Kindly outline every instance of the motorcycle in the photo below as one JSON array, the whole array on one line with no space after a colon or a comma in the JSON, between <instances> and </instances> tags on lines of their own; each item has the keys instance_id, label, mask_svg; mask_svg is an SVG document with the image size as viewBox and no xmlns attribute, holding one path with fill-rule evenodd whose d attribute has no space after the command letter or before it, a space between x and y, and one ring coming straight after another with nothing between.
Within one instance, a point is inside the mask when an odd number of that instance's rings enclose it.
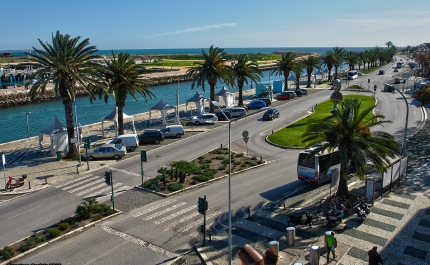
<instances>
[{"instance_id":1,"label":"motorcycle","mask_svg":"<svg viewBox=\"0 0 430 265\"><path fill-rule=\"evenodd\" d=\"M300 214L292 214L288 216L288 226L290 227L294 225L295 226L305 225L309 225L310 228L312 228L312 222L313 218L311 214L308 212L307 211L304 215L299 213Z\"/></svg>"},{"instance_id":2,"label":"motorcycle","mask_svg":"<svg viewBox=\"0 0 430 265\"><path fill-rule=\"evenodd\" d=\"M362 201L363 202L360 202L358 206L354 208L353 209L353 210L356 214L359 221L360 219L361 223L367 216L366 215L370 213L370 210L366 202Z\"/></svg>"},{"instance_id":3,"label":"motorcycle","mask_svg":"<svg viewBox=\"0 0 430 265\"><path fill-rule=\"evenodd\" d=\"M6 189L10 189L18 187L23 186L27 177L28 176L24 175L20 178L18 179L12 178L14 177L9 176L9 179L7 183L6 184Z\"/></svg>"},{"instance_id":4,"label":"motorcycle","mask_svg":"<svg viewBox=\"0 0 430 265\"><path fill-rule=\"evenodd\" d=\"M328 210L325 212L326 220L325 222L326 226L332 226L342 222L342 218L344 217L344 213L342 209L340 208L334 208L336 209Z\"/></svg>"}]
</instances>

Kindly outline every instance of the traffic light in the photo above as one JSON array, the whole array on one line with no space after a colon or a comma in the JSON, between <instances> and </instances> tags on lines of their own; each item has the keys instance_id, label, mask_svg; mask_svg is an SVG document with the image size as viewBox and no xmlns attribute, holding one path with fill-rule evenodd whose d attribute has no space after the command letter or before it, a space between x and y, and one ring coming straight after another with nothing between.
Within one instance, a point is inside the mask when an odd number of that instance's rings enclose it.
<instances>
[{"instance_id":1,"label":"traffic light","mask_svg":"<svg viewBox=\"0 0 430 265\"><path fill-rule=\"evenodd\" d=\"M91 146L91 141L89 137L87 137L86 139L85 137L84 144L84 148L90 148Z\"/></svg>"},{"instance_id":2,"label":"traffic light","mask_svg":"<svg viewBox=\"0 0 430 265\"><path fill-rule=\"evenodd\" d=\"M111 173L109 171L105 171L104 175L105 177L105 181L107 185L111 185Z\"/></svg>"},{"instance_id":3,"label":"traffic light","mask_svg":"<svg viewBox=\"0 0 430 265\"><path fill-rule=\"evenodd\" d=\"M205 214L206 210L207 212L208 206L208 202L204 199L206 198L203 198L199 197L198 204L198 212L201 214Z\"/></svg>"},{"instance_id":4,"label":"traffic light","mask_svg":"<svg viewBox=\"0 0 430 265\"><path fill-rule=\"evenodd\" d=\"M147 162L147 158L146 151L142 150L141 152L140 150L141 158L141 162Z\"/></svg>"}]
</instances>

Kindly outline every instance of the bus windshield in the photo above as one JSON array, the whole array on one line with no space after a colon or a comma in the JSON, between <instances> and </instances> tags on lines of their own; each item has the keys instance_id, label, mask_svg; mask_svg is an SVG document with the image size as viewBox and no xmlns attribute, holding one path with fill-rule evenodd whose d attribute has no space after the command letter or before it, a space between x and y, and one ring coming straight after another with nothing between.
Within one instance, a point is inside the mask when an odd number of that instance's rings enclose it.
<instances>
[{"instance_id":1,"label":"bus windshield","mask_svg":"<svg viewBox=\"0 0 430 265\"><path fill-rule=\"evenodd\" d=\"M313 149L300 152L298 159L297 169L298 179L299 179L319 184L329 181L331 178L331 170L340 167L339 153L337 150L330 152L326 152L317 154L313 157L306 159L309 154Z\"/></svg>"},{"instance_id":2,"label":"bus windshield","mask_svg":"<svg viewBox=\"0 0 430 265\"><path fill-rule=\"evenodd\" d=\"M315 167L315 156L311 158L307 159L306 158L308 154L306 153L300 153L299 156L298 161L298 165L301 166L314 169Z\"/></svg>"}]
</instances>

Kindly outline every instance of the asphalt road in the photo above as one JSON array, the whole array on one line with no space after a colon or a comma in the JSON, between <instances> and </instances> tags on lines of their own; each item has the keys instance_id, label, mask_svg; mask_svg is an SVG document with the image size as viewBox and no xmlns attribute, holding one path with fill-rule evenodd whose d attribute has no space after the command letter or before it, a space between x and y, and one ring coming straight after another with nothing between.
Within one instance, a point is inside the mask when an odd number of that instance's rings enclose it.
<instances>
[{"instance_id":1,"label":"asphalt road","mask_svg":"<svg viewBox=\"0 0 430 265\"><path fill-rule=\"evenodd\" d=\"M133 261L138 257L144 257L145 264L157 264L170 259L172 254L178 255L190 249L194 243L202 240L197 227L202 224L201 215L196 214L197 198L206 195L209 202L209 208L207 224L213 232L225 230L228 207L228 183L226 178L201 188L192 190L170 198L163 199L140 205L118 217L103 222L101 227L90 228L91 236L84 233L76 235L71 239L47 247L18 261L21 262L57 262L75 264L93 263L117 264L120 259L122 264L125 260ZM316 192L306 183L298 181L295 173L298 150L284 149L269 145L264 140L266 135L306 115L312 106L328 98L333 91L322 91L316 94L293 101L286 101L284 105L277 106L281 113L281 117L270 122L261 122L261 115L257 114L232 122L232 150L246 152L246 146L242 139L241 132L248 129L250 138L247 148L250 155L261 156L268 161L268 165L231 177L233 220L239 220L247 215L248 209L257 210L265 204L285 198L298 190L311 191L302 195L298 200L306 201L321 195ZM0 234L9 236L3 242L13 242L49 224L49 220L57 220L68 216L82 199L82 197L51 187L37 193L0 205L1 213L7 205L8 210L16 208L14 214L0 217L2 223L7 222L9 217L22 216L14 220L15 226L10 225L7 229L0 228ZM168 162L180 159L190 160L223 144L227 144L228 126L224 125L205 133L200 134L148 152L148 163L145 163L145 176L155 176L158 167L165 166ZM395 121L381 129L395 134L397 139L401 139L404 128L404 119L398 116L406 113L404 101L399 94L385 93L378 91L376 95L378 102L377 111L386 115L386 119ZM130 187L140 183L140 164L138 156L115 164L113 170L115 178ZM409 127L414 127L421 118L421 113L417 106L410 106ZM352 81L351 84L366 81L369 76L381 85L391 76L372 76L368 75ZM133 245L133 255L128 251L119 251L122 246ZM149 254L147 248L143 248L138 244L149 244L153 255ZM92 173L103 178L104 169ZM28 222L42 217L46 218L42 226L39 221ZM157 213L162 208L170 209L164 213ZM178 212L179 207L183 207L182 216ZM23 232L16 236L19 226ZM105 226L114 230L106 232Z\"/></svg>"}]
</instances>

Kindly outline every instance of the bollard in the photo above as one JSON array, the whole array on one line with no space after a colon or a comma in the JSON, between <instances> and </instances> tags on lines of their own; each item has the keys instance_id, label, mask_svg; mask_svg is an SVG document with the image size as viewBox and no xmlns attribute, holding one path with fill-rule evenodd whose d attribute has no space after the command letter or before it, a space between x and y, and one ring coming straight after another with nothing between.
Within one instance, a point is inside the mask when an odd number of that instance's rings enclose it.
<instances>
[{"instance_id":1,"label":"bollard","mask_svg":"<svg viewBox=\"0 0 430 265\"><path fill-rule=\"evenodd\" d=\"M286 236L287 242L286 242L288 246L294 246L295 242L295 227L287 227L286 230Z\"/></svg>"},{"instance_id":2,"label":"bollard","mask_svg":"<svg viewBox=\"0 0 430 265\"><path fill-rule=\"evenodd\" d=\"M47 177L45 175L45 184L47 184Z\"/></svg>"},{"instance_id":3,"label":"bollard","mask_svg":"<svg viewBox=\"0 0 430 265\"><path fill-rule=\"evenodd\" d=\"M208 236L209 234L209 240L211 243L211 233L210 230Z\"/></svg>"},{"instance_id":4,"label":"bollard","mask_svg":"<svg viewBox=\"0 0 430 265\"><path fill-rule=\"evenodd\" d=\"M310 247L310 251L309 264L312 265L319 265L320 259L320 247L318 246L312 246Z\"/></svg>"},{"instance_id":5,"label":"bollard","mask_svg":"<svg viewBox=\"0 0 430 265\"><path fill-rule=\"evenodd\" d=\"M249 206L248 209L248 219L251 219L251 211Z\"/></svg>"},{"instance_id":6,"label":"bollard","mask_svg":"<svg viewBox=\"0 0 430 265\"><path fill-rule=\"evenodd\" d=\"M76 174L79 174L79 165L76 165Z\"/></svg>"},{"instance_id":7,"label":"bollard","mask_svg":"<svg viewBox=\"0 0 430 265\"><path fill-rule=\"evenodd\" d=\"M273 129L271 134L273 135L274 133Z\"/></svg>"},{"instance_id":8,"label":"bollard","mask_svg":"<svg viewBox=\"0 0 430 265\"><path fill-rule=\"evenodd\" d=\"M29 180L28 185L29 183L28 187L29 185L29 189L31 189L31 185Z\"/></svg>"},{"instance_id":9,"label":"bollard","mask_svg":"<svg viewBox=\"0 0 430 265\"><path fill-rule=\"evenodd\" d=\"M271 251L277 255L278 255L279 251L279 242L277 241L272 241L270 242L269 243L269 251Z\"/></svg>"},{"instance_id":10,"label":"bollard","mask_svg":"<svg viewBox=\"0 0 430 265\"><path fill-rule=\"evenodd\" d=\"M260 156L260 160L262 163L263 160L262 156Z\"/></svg>"},{"instance_id":11,"label":"bollard","mask_svg":"<svg viewBox=\"0 0 430 265\"><path fill-rule=\"evenodd\" d=\"M287 204L283 203L284 210L286 210L286 205Z\"/></svg>"},{"instance_id":12,"label":"bollard","mask_svg":"<svg viewBox=\"0 0 430 265\"><path fill-rule=\"evenodd\" d=\"M222 143L221 145L220 143L220 149L224 148L223 147Z\"/></svg>"}]
</instances>

